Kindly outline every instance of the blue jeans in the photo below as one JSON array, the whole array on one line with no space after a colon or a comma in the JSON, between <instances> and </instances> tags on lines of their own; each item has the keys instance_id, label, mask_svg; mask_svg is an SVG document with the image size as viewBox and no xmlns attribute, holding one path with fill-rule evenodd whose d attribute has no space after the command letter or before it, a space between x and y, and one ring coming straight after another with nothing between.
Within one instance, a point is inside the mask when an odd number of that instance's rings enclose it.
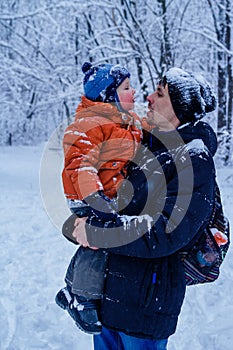
<instances>
[{"instance_id":1,"label":"blue jeans","mask_svg":"<svg viewBox=\"0 0 233 350\"><path fill-rule=\"evenodd\" d=\"M94 335L94 350L166 350L166 347L168 339L156 340L151 340L129 336L121 332L115 332L107 329L103 327L102 333L98 335Z\"/></svg>"}]
</instances>

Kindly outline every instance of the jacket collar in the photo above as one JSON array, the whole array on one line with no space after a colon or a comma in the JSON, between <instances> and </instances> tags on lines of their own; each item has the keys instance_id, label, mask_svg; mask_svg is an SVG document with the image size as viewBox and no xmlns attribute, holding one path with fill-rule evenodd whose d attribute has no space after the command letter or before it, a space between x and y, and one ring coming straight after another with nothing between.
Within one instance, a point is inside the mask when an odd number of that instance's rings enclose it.
<instances>
[{"instance_id":1,"label":"jacket collar","mask_svg":"<svg viewBox=\"0 0 233 350\"><path fill-rule=\"evenodd\" d=\"M210 152L213 157L217 149L217 139L215 133L209 124L202 121L198 121L196 122L188 123L177 128L176 130L165 132L160 131L156 128L151 131L151 135L149 138L149 147L153 150L157 151L173 149L188 143L195 139L201 139Z\"/></svg>"},{"instance_id":2,"label":"jacket collar","mask_svg":"<svg viewBox=\"0 0 233 350\"><path fill-rule=\"evenodd\" d=\"M113 103L95 102L88 99L84 96L81 96L81 101L76 110L75 120L82 119L80 118L96 117L94 116L101 117L99 116L104 117L110 120L115 123L126 124L131 124L132 120L132 116L128 113L124 113L119 111L116 106Z\"/></svg>"}]
</instances>

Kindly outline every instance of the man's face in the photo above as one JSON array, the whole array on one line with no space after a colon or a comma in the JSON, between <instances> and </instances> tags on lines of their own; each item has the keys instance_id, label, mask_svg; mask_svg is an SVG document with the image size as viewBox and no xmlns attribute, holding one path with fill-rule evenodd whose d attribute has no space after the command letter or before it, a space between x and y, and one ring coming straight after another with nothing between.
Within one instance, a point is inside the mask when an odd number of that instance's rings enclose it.
<instances>
[{"instance_id":1,"label":"man's face","mask_svg":"<svg viewBox=\"0 0 233 350\"><path fill-rule=\"evenodd\" d=\"M148 106L149 110L147 113L147 120L148 124L158 127L162 131L167 131L175 129L179 126L180 122L176 116L173 108L168 91L168 84L164 88L162 84L158 84L156 91L147 97L148 102L149 102Z\"/></svg>"}]
</instances>

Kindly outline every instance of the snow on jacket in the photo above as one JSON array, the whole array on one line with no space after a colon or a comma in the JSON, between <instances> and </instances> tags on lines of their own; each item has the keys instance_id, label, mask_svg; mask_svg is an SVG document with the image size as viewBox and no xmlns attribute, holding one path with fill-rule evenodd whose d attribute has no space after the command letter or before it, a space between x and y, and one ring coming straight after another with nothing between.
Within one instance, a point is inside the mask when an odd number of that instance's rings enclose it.
<instances>
[{"instance_id":1,"label":"snow on jacket","mask_svg":"<svg viewBox=\"0 0 233 350\"><path fill-rule=\"evenodd\" d=\"M126 173L126 165L135 155L142 136L140 119L135 113L125 114L120 112L116 107L109 103L94 102L83 96L80 104L77 109L74 122L68 126L65 132L63 142L65 160L64 169L62 175L64 191L67 198L76 200L77 199L81 200L98 191L104 191L104 194L110 198L114 197L119 186Z\"/></svg>"},{"instance_id":2,"label":"snow on jacket","mask_svg":"<svg viewBox=\"0 0 233 350\"><path fill-rule=\"evenodd\" d=\"M145 143L156 158L150 159L143 158L137 160L138 167L133 166L129 172L129 178L135 190L133 202L134 206L125 209L124 214L135 215L145 214L144 206L145 202L144 198L147 197L147 213L155 220L152 227L148 232L146 220L128 220L127 231L119 227L119 243L124 235L132 236L132 242L124 245L107 249L109 254L104 293L101 310L102 323L105 327L138 337L152 339L165 339L175 332L178 318L186 290L184 271L179 252L198 238L208 221L213 206L214 196L215 169L213 159L217 144L215 134L209 125L201 121L182 126L175 131L165 133L154 130L154 135L149 135ZM90 245L103 244L112 231L105 228L95 230L87 225L87 237ZM167 224L172 217L173 230L167 232ZM165 187L161 181L162 172L165 178ZM190 179L193 173L193 183L190 188ZM144 175L140 177L140 169L143 169ZM120 190L124 196L124 184Z\"/></svg>"}]
</instances>

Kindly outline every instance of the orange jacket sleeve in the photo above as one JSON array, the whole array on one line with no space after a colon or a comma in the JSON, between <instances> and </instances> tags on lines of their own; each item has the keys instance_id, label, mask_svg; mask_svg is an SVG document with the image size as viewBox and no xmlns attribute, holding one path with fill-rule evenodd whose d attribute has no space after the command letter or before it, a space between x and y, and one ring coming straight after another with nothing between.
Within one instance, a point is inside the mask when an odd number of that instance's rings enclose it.
<instances>
[{"instance_id":1,"label":"orange jacket sleeve","mask_svg":"<svg viewBox=\"0 0 233 350\"><path fill-rule=\"evenodd\" d=\"M82 199L93 193L103 189L103 187L98 176L98 172L97 165L102 144L104 140L104 136L100 125L96 121L83 118L77 121L76 121L67 128L64 135L63 144L65 160L64 168L62 176L65 193L67 197L72 199L75 193L76 195L76 199Z\"/></svg>"}]
</instances>

